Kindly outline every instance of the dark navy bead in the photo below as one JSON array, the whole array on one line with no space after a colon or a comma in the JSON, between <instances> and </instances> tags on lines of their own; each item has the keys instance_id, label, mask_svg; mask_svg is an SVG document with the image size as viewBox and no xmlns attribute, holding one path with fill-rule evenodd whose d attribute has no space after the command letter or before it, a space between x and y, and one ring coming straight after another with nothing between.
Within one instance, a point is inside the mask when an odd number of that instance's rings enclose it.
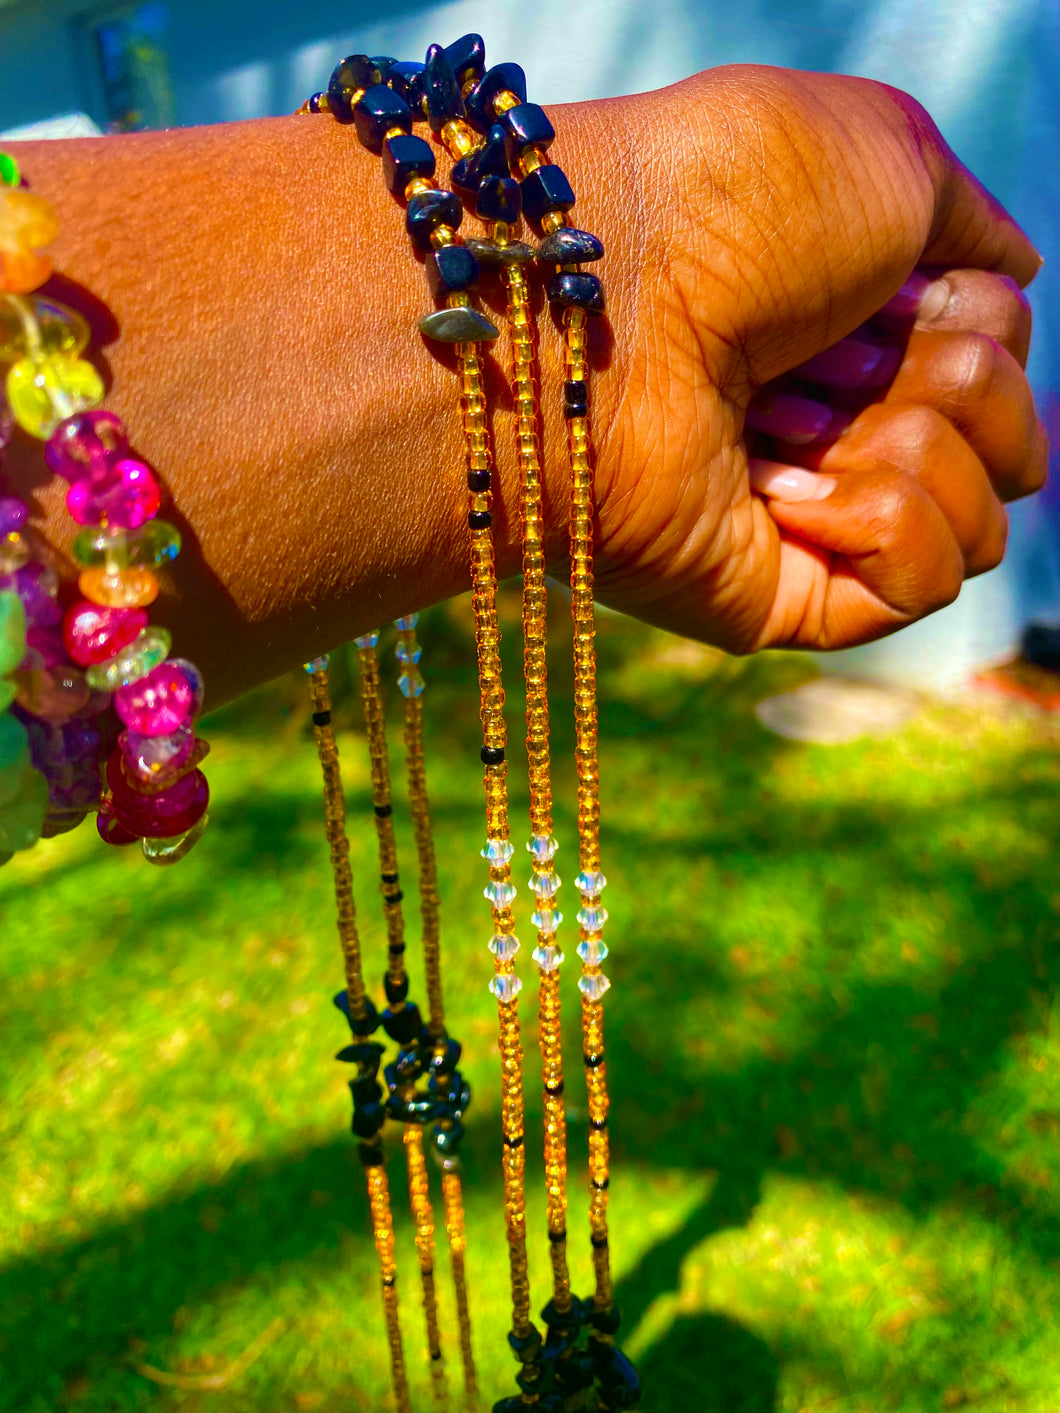
<instances>
[{"instance_id":1,"label":"dark navy bead","mask_svg":"<svg viewBox=\"0 0 1060 1413\"><path fill-rule=\"evenodd\" d=\"M409 990L409 984L407 976L403 976L400 980L394 980L388 972L384 979L384 988L387 1001L391 1006L399 1004L407 999Z\"/></svg>"},{"instance_id":2,"label":"dark navy bead","mask_svg":"<svg viewBox=\"0 0 1060 1413\"><path fill-rule=\"evenodd\" d=\"M495 324L479 311L469 307L457 307L436 310L422 317L416 325L423 336L442 342L461 343L491 342L499 337L499 331Z\"/></svg>"},{"instance_id":3,"label":"dark navy bead","mask_svg":"<svg viewBox=\"0 0 1060 1413\"><path fill-rule=\"evenodd\" d=\"M381 1166L384 1161L381 1145L377 1142L363 1142L358 1145L358 1152L361 1163L366 1168Z\"/></svg>"},{"instance_id":4,"label":"dark navy bead","mask_svg":"<svg viewBox=\"0 0 1060 1413\"><path fill-rule=\"evenodd\" d=\"M464 1126L456 1117L447 1125L437 1125L433 1131L434 1144L438 1152L448 1156L454 1154L458 1149L465 1132Z\"/></svg>"},{"instance_id":5,"label":"dark navy bead","mask_svg":"<svg viewBox=\"0 0 1060 1413\"><path fill-rule=\"evenodd\" d=\"M528 1333L524 1336L517 1335L514 1330L509 1331L507 1338L510 1347L517 1360L522 1363L531 1362L536 1360L541 1349L542 1339L540 1332L535 1326L531 1325Z\"/></svg>"},{"instance_id":6,"label":"dark navy bead","mask_svg":"<svg viewBox=\"0 0 1060 1413\"><path fill-rule=\"evenodd\" d=\"M465 184L470 191L477 192L478 186L484 177L492 175L507 177L511 175L504 130L499 124L493 124L487 133L485 143L469 156L466 171Z\"/></svg>"},{"instance_id":7,"label":"dark navy bead","mask_svg":"<svg viewBox=\"0 0 1060 1413\"><path fill-rule=\"evenodd\" d=\"M492 514L488 511L478 511L474 510L468 512L468 527L472 530L483 530L492 527Z\"/></svg>"},{"instance_id":8,"label":"dark navy bead","mask_svg":"<svg viewBox=\"0 0 1060 1413\"><path fill-rule=\"evenodd\" d=\"M454 193L442 190L428 190L416 194L409 200L406 213L406 229L414 245L421 250L431 250L430 236L440 225L447 225L455 229L461 222L463 210L459 197Z\"/></svg>"},{"instance_id":9,"label":"dark navy bead","mask_svg":"<svg viewBox=\"0 0 1060 1413\"><path fill-rule=\"evenodd\" d=\"M430 1062L430 1068L433 1074L441 1076L453 1073L458 1065L462 1051L460 1043L454 1039L446 1037L444 1042L445 1046L443 1053L432 1051ZM489 483L489 472L483 473L472 472L468 475L485 475L487 479L486 484L482 489L488 489Z\"/></svg>"},{"instance_id":10,"label":"dark navy bead","mask_svg":"<svg viewBox=\"0 0 1060 1413\"><path fill-rule=\"evenodd\" d=\"M465 240L464 244L475 256L481 266L499 266L529 263L535 259L535 251L523 241L512 241L501 247L496 242L471 237Z\"/></svg>"},{"instance_id":11,"label":"dark navy bead","mask_svg":"<svg viewBox=\"0 0 1060 1413\"><path fill-rule=\"evenodd\" d=\"M468 489L474 493L482 493L490 490L491 480L490 471L480 470L467 473L467 481Z\"/></svg>"},{"instance_id":12,"label":"dark navy bead","mask_svg":"<svg viewBox=\"0 0 1060 1413\"><path fill-rule=\"evenodd\" d=\"M556 1308L554 1299L550 1299L541 1312L541 1318L550 1329L578 1329L587 1323L590 1317L591 1305L573 1295L570 1311L561 1311Z\"/></svg>"},{"instance_id":13,"label":"dark navy bead","mask_svg":"<svg viewBox=\"0 0 1060 1413\"><path fill-rule=\"evenodd\" d=\"M347 1063L358 1063L373 1075L377 1072L379 1063L385 1051L385 1047L375 1042L362 1042L345 1047L336 1054L335 1059Z\"/></svg>"},{"instance_id":14,"label":"dark navy bead","mask_svg":"<svg viewBox=\"0 0 1060 1413\"><path fill-rule=\"evenodd\" d=\"M502 747L491 747L484 744L480 751L480 758L483 764L488 765L497 765L505 762L505 749Z\"/></svg>"},{"instance_id":15,"label":"dark navy bead","mask_svg":"<svg viewBox=\"0 0 1060 1413\"><path fill-rule=\"evenodd\" d=\"M377 153L381 152L386 133L397 126L406 134L411 131L412 121L411 109L405 99L381 83L367 89L353 106L354 121L359 139L368 149Z\"/></svg>"},{"instance_id":16,"label":"dark navy bead","mask_svg":"<svg viewBox=\"0 0 1060 1413\"><path fill-rule=\"evenodd\" d=\"M449 178L454 189L466 197L473 198L477 193L477 183L469 173L469 168L475 154L458 159L453 165Z\"/></svg>"},{"instance_id":17,"label":"dark navy bead","mask_svg":"<svg viewBox=\"0 0 1060 1413\"><path fill-rule=\"evenodd\" d=\"M404 134L396 137L385 139L382 150L382 163L384 176L388 189L397 197L403 196L405 187L413 176L432 177L436 168L435 154L428 143L418 136Z\"/></svg>"},{"instance_id":18,"label":"dark navy bead","mask_svg":"<svg viewBox=\"0 0 1060 1413\"><path fill-rule=\"evenodd\" d=\"M526 1405L520 1394L504 1398L494 1403L491 1413L525 1413Z\"/></svg>"},{"instance_id":19,"label":"dark navy bead","mask_svg":"<svg viewBox=\"0 0 1060 1413\"><path fill-rule=\"evenodd\" d=\"M523 210L529 220L538 221L548 212L557 211L567 212L574 204L575 197L567 177L559 166L547 163L533 171L522 180Z\"/></svg>"},{"instance_id":20,"label":"dark navy bead","mask_svg":"<svg viewBox=\"0 0 1060 1413\"><path fill-rule=\"evenodd\" d=\"M367 1036L374 1032L380 1025L381 1019L374 1005L369 998L364 997L364 1015L359 1021L350 1014L349 1000L346 991L341 991L333 999L333 1003L346 1017L354 1034L360 1036Z\"/></svg>"},{"instance_id":21,"label":"dark navy bead","mask_svg":"<svg viewBox=\"0 0 1060 1413\"><path fill-rule=\"evenodd\" d=\"M465 101L468 120L480 131L485 132L497 120L492 101L504 91L512 92L525 105L527 96L525 74L521 67L514 63L504 63L491 67L467 95Z\"/></svg>"},{"instance_id":22,"label":"dark navy bead","mask_svg":"<svg viewBox=\"0 0 1060 1413\"><path fill-rule=\"evenodd\" d=\"M427 51L423 74L423 84L428 119L433 132L439 132L448 122L465 116L465 106L456 77L443 49L437 45L431 45Z\"/></svg>"},{"instance_id":23,"label":"dark navy bead","mask_svg":"<svg viewBox=\"0 0 1060 1413\"><path fill-rule=\"evenodd\" d=\"M422 117L421 105L423 98L421 77L424 65L415 61L398 61L393 63L386 77L387 84L408 101L416 118Z\"/></svg>"},{"instance_id":24,"label":"dark navy bead","mask_svg":"<svg viewBox=\"0 0 1060 1413\"><path fill-rule=\"evenodd\" d=\"M518 219L521 211L521 195L519 183L511 178L496 176L488 176L483 179L479 187L476 203L476 214L478 218L487 221L500 221L513 224Z\"/></svg>"},{"instance_id":25,"label":"dark navy bead","mask_svg":"<svg viewBox=\"0 0 1060 1413\"><path fill-rule=\"evenodd\" d=\"M330 77L327 92L329 110L340 123L348 124L353 122L352 100L354 94L383 83L386 76L379 63L364 54L346 56L337 66Z\"/></svg>"},{"instance_id":26,"label":"dark navy bead","mask_svg":"<svg viewBox=\"0 0 1060 1413\"><path fill-rule=\"evenodd\" d=\"M549 280L546 291L548 300L563 307L580 307L593 316L604 313L605 304L603 290L600 280L595 275L575 272L559 272Z\"/></svg>"},{"instance_id":27,"label":"dark navy bead","mask_svg":"<svg viewBox=\"0 0 1060 1413\"><path fill-rule=\"evenodd\" d=\"M498 119L504 128L513 157L517 155L530 145L546 151L555 137L555 130L543 109L538 104L524 103L505 111Z\"/></svg>"},{"instance_id":28,"label":"dark navy bead","mask_svg":"<svg viewBox=\"0 0 1060 1413\"><path fill-rule=\"evenodd\" d=\"M593 1363L589 1356L580 1352L574 1352L564 1357L556 1359L552 1367L556 1381L568 1395L592 1386L595 1377Z\"/></svg>"},{"instance_id":29,"label":"dark navy bead","mask_svg":"<svg viewBox=\"0 0 1060 1413\"><path fill-rule=\"evenodd\" d=\"M636 1407L640 1399L641 1390L639 1377L631 1361L617 1347L595 1337L589 1337L589 1351L595 1366L596 1376L602 1386L600 1390L601 1407L608 1410L628 1410Z\"/></svg>"},{"instance_id":30,"label":"dark navy bead","mask_svg":"<svg viewBox=\"0 0 1060 1413\"><path fill-rule=\"evenodd\" d=\"M349 1083L355 1105L377 1104L383 1099L383 1089L376 1078L372 1076L366 1076Z\"/></svg>"},{"instance_id":31,"label":"dark navy bead","mask_svg":"<svg viewBox=\"0 0 1060 1413\"><path fill-rule=\"evenodd\" d=\"M570 227L562 227L543 238L536 251L539 262L560 265L594 262L604 255L604 246L593 234Z\"/></svg>"},{"instance_id":32,"label":"dark navy bead","mask_svg":"<svg viewBox=\"0 0 1060 1413\"><path fill-rule=\"evenodd\" d=\"M399 1011L392 1011L389 1007L383 1012L382 1020L387 1036L400 1045L407 1045L418 1039L422 1025L418 1007L414 1004L407 1004Z\"/></svg>"},{"instance_id":33,"label":"dark navy bead","mask_svg":"<svg viewBox=\"0 0 1060 1413\"><path fill-rule=\"evenodd\" d=\"M598 1311L594 1309L590 1317L591 1324L602 1334L613 1335L618 1331L621 1320L620 1312L617 1306L612 1306L610 1310L604 1311Z\"/></svg>"},{"instance_id":34,"label":"dark navy bead","mask_svg":"<svg viewBox=\"0 0 1060 1413\"><path fill-rule=\"evenodd\" d=\"M462 37L445 47L445 56L453 71L458 83L461 87L470 80L478 81L485 73L485 46L481 36L472 32Z\"/></svg>"},{"instance_id":35,"label":"dark navy bead","mask_svg":"<svg viewBox=\"0 0 1060 1413\"><path fill-rule=\"evenodd\" d=\"M588 415L588 386L584 380L566 380L564 384L564 401L563 410L565 418L578 417L584 417Z\"/></svg>"},{"instance_id":36,"label":"dark navy bead","mask_svg":"<svg viewBox=\"0 0 1060 1413\"><path fill-rule=\"evenodd\" d=\"M432 296L436 299L442 299L449 294L466 290L476 285L479 275L479 267L473 256L463 246L454 244L432 251L427 257L425 264L428 283Z\"/></svg>"},{"instance_id":37,"label":"dark navy bead","mask_svg":"<svg viewBox=\"0 0 1060 1413\"><path fill-rule=\"evenodd\" d=\"M351 1126L352 1132L360 1138L369 1139L378 1134L386 1119L386 1112L383 1106L378 1103L365 1105L355 1108Z\"/></svg>"}]
</instances>

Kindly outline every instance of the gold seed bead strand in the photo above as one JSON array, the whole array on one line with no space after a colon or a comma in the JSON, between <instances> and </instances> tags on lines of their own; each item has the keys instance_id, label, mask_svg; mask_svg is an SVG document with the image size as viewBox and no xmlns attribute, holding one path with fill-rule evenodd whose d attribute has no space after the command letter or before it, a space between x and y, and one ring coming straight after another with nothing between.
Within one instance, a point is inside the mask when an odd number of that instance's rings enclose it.
<instances>
[{"instance_id":1,"label":"gold seed bead strand","mask_svg":"<svg viewBox=\"0 0 1060 1413\"><path fill-rule=\"evenodd\" d=\"M420 1271L433 1400L440 1413L446 1413L448 1406L448 1393L438 1320L434 1275L434 1218L430 1199L422 1130L417 1124L407 1124L403 1133L408 1178L410 1206L415 1226L415 1241Z\"/></svg>"},{"instance_id":2,"label":"gold seed bead strand","mask_svg":"<svg viewBox=\"0 0 1060 1413\"><path fill-rule=\"evenodd\" d=\"M345 828L345 802L332 717L326 657L308 664L315 739L323 777L325 828L334 879L339 935L344 962L347 996L351 1018L358 1022L365 1017L365 993L349 860L349 845ZM391 1381L398 1413L412 1413L405 1367L396 1282L393 1223L386 1172L380 1160L365 1167L374 1242L377 1252L391 1369Z\"/></svg>"},{"instance_id":3,"label":"gold seed bead strand","mask_svg":"<svg viewBox=\"0 0 1060 1413\"><path fill-rule=\"evenodd\" d=\"M428 1027L434 1037L444 1045L445 1032L440 960L437 873L424 763L422 694L424 683L419 666L421 651L416 631L418 614L397 620L397 651L400 665L399 686L405 699L404 736L408 790L419 864L419 888L423 934L424 965L430 1012ZM467 1407L471 1408L477 1395L477 1379L472 1347L470 1317L466 1286L464 1220L462 1185L455 1158L443 1172L443 1194L446 1228L456 1303Z\"/></svg>"}]
</instances>

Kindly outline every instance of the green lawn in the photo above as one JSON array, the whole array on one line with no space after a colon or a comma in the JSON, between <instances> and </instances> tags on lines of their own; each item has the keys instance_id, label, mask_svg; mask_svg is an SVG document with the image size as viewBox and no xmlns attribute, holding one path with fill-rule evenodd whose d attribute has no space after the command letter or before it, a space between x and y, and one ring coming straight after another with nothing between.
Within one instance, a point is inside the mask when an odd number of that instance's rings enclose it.
<instances>
[{"instance_id":1,"label":"green lawn","mask_svg":"<svg viewBox=\"0 0 1060 1413\"><path fill-rule=\"evenodd\" d=\"M613 1234L626 1345L645 1377L645 1413L919 1413L947 1409L1055 1411L1060 1400L1060 1204L1056 1179L1060 1138L1060 893L1057 729L1024 717L934 708L891 739L830 748L791 746L756 726L752 703L812 671L790 655L735 662L610 616L601 623L602 765L612 987L608 1003L614 1146ZM329 1000L341 981L304 684L292 676L212 718L212 829L181 867L156 871L84 832L22 856L0 874L3 1064L0 1232L0 1409L3 1413L386 1409L390 1406L373 1251L349 1121L347 1071L331 1059L347 1035ZM476 1351L489 1400L516 1390L507 1351L494 1005L489 993L472 652L460 606L424 616L429 766L439 846L450 1016L476 1096L468 1117L466 1176ZM383 941L363 743L341 670L336 686L363 939L376 978ZM569 671L553 682L560 874L574 877ZM429 1408L410 1225L399 1201L398 1233L407 1344L417 1411ZM540 1180L531 1148L534 1301L547 1298ZM572 1173L578 1178L587 1126L569 1034ZM589 1289L580 1179L570 1221L578 1287ZM518 739L518 639L506 636L513 735ZM413 920L411 836L404 804L396 812ZM567 996L573 1021L576 967L568 928ZM562 610L556 621L556 662L568 642ZM515 751L515 818L525 798ZM541 1111L528 1068L530 1115Z\"/></svg>"}]
</instances>

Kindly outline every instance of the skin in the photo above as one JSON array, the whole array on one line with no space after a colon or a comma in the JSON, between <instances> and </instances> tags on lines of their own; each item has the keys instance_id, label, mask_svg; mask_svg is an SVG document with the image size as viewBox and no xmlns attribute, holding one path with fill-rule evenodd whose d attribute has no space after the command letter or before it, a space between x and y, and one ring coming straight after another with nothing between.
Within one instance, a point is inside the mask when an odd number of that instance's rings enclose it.
<instances>
[{"instance_id":1,"label":"skin","mask_svg":"<svg viewBox=\"0 0 1060 1413\"><path fill-rule=\"evenodd\" d=\"M715 69L658 93L554 109L554 152L580 197L572 217L604 240L608 318L593 324L591 397L597 462L597 569L600 600L660 625L743 653L768 646L845 647L877 637L953 601L965 577L997 565L1005 547L1004 501L1035 491L1045 478L1046 444L1023 373L1031 325L1023 289L1041 264L1028 238L954 157L926 112L908 95L871 81L753 66ZM155 615L205 671L215 703L378 624L458 592L467 585L463 446L452 357L414 332L430 300L375 158L328 117L300 117L89 141L11 145L30 183L60 210L56 294L88 312L112 382L107 404L125 418L135 447L162 475L187 544ZM561 574L565 555L565 449L559 406L560 339L546 308L539 317L549 567ZM808 446L745 433L745 416L781 389L846 408L851 421L840 437ZM833 394L799 379L800 365L853 333L897 349L886 386ZM495 520L500 574L518 572L520 554L502 336L488 366L498 468ZM7 467L50 542L62 551L72 532L36 445L16 444ZM949 300L933 320L905 318L891 298L916 269L944 279ZM810 470L817 499L785 500L748 454ZM503 312L502 296L488 283L484 306Z\"/></svg>"}]
</instances>

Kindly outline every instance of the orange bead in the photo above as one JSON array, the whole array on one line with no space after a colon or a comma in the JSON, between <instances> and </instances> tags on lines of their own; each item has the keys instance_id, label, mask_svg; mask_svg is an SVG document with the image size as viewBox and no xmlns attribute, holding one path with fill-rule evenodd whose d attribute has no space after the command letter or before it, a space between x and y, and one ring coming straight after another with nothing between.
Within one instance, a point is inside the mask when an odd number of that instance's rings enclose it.
<instances>
[{"instance_id":1,"label":"orange bead","mask_svg":"<svg viewBox=\"0 0 1060 1413\"><path fill-rule=\"evenodd\" d=\"M109 574L105 565L84 569L78 578L78 587L85 598L100 606L126 608L147 606L158 598L159 582L150 570L141 566L134 566Z\"/></svg>"},{"instance_id":2,"label":"orange bead","mask_svg":"<svg viewBox=\"0 0 1060 1413\"><path fill-rule=\"evenodd\" d=\"M53 267L49 258L30 251L11 252L0 249L0 292L14 294L28 294L39 288L51 277Z\"/></svg>"}]
</instances>

